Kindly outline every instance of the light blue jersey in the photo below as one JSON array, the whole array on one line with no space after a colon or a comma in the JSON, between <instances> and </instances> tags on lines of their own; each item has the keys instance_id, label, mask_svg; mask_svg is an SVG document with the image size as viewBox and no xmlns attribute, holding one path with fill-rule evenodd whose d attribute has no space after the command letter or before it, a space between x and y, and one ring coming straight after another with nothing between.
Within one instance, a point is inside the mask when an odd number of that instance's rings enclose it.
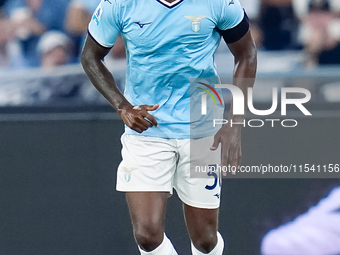
<instances>
[{"instance_id":1,"label":"light blue jersey","mask_svg":"<svg viewBox=\"0 0 340 255\"><path fill-rule=\"evenodd\" d=\"M124 95L132 105L149 105L160 104L159 109L151 113L157 120L160 126L150 128L141 134L145 136L182 139L203 137L214 135L219 127L213 128L212 123L206 120L221 119L224 107L223 101L213 107L208 106L214 104L211 97L207 96L208 110L206 115L201 115L201 95L207 92L201 89L202 85L197 83L190 84L190 79L203 78L214 78L218 82L218 77L214 61L214 53L220 42L221 36L216 29L225 30L233 28L239 24L244 18L244 12L238 0L177 0L170 4L163 0L102 0L95 12L89 25L89 33L98 44L105 47L112 47L118 35L121 34L127 50L127 74ZM126 134L139 134L126 126ZM213 87L215 84L207 84ZM192 85L198 87L193 89Z\"/></svg>"}]
</instances>

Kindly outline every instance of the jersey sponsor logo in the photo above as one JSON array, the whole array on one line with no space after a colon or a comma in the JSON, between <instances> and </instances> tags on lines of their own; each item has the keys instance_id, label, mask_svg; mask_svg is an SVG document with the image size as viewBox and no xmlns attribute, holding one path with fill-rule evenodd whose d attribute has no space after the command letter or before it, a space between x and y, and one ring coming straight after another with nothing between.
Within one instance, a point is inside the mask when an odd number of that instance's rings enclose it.
<instances>
[{"instance_id":1,"label":"jersey sponsor logo","mask_svg":"<svg viewBox=\"0 0 340 255\"><path fill-rule=\"evenodd\" d=\"M94 14L92 19L93 19L97 26L99 24L101 17L101 16L103 12L103 10L100 5L99 5L96 11L95 10L95 14Z\"/></svg>"},{"instance_id":2,"label":"jersey sponsor logo","mask_svg":"<svg viewBox=\"0 0 340 255\"><path fill-rule=\"evenodd\" d=\"M234 0L230 0L228 6L232 4L234 4Z\"/></svg>"},{"instance_id":3,"label":"jersey sponsor logo","mask_svg":"<svg viewBox=\"0 0 340 255\"><path fill-rule=\"evenodd\" d=\"M191 20L192 21L191 26L192 31L196 33L200 31L201 27L201 23L200 21L208 16L202 15L197 17L191 16L183 16L186 18Z\"/></svg>"},{"instance_id":4,"label":"jersey sponsor logo","mask_svg":"<svg viewBox=\"0 0 340 255\"><path fill-rule=\"evenodd\" d=\"M136 24L141 28L142 28L146 25L149 25L153 22L144 23L136 22L132 22Z\"/></svg>"}]
</instances>

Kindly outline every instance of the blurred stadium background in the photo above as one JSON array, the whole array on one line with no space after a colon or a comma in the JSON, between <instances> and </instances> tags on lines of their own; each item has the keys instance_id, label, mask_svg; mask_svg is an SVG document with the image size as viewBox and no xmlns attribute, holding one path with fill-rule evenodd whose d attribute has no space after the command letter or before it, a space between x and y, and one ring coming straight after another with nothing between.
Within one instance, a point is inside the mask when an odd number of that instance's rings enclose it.
<instances>
[{"instance_id":1,"label":"blurred stadium background","mask_svg":"<svg viewBox=\"0 0 340 255\"><path fill-rule=\"evenodd\" d=\"M118 116L99 93L93 87L80 66L78 59L87 23L99 1L63 0L56 1L42 0L2 0L0 19L0 188L0 254L8 255L77 254L137 254L124 195L115 191L116 169L120 161L120 136L123 132L123 125ZM243 165L276 164L339 164L340 90L340 10L339 0L240 0L252 22L252 30L258 46L258 78L255 89L255 106L262 109L271 108L271 87L304 87L312 93L312 99L306 106L314 116L306 117L293 108L288 111L287 117L297 119L299 123L298 127L289 129L279 127L243 128ZM263 235L271 229L291 220L314 204L340 183L338 179L226 179L224 184L220 221L220 230L226 238L226 255L260 254L260 245ZM169 200L166 224L168 234L181 254L189 254L189 239L185 230L181 204L177 197L173 196ZM121 90L124 86L126 62L123 45L119 40L106 61ZM233 58L222 42L216 54L216 61L221 77L232 78Z\"/></svg>"}]
</instances>

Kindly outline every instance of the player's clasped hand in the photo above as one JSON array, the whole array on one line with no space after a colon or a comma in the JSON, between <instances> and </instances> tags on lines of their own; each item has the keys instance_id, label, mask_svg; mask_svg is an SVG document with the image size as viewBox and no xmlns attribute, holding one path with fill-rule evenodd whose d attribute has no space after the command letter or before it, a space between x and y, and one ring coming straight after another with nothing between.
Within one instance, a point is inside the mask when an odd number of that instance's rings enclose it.
<instances>
[{"instance_id":1,"label":"player's clasped hand","mask_svg":"<svg viewBox=\"0 0 340 255\"><path fill-rule=\"evenodd\" d=\"M130 105L118 110L118 112L122 119L125 124L130 128L135 131L139 133L141 133L149 128L154 126L158 126L158 124L156 120L148 111L154 111L158 109L159 108L159 104L155 104L157 105L144 105L136 106Z\"/></svg>"},{"instance_id":2,"label":"player's clasped hand","mask_svg":"<svg viewBox=\"0 0 340 255\"><path fill-rule=\"evenodd\" d=\"M210 149L215 150L217 149L220 142L222 147L222 156L221 161L222 167L235 166L238 170L241 165L242 154L241 147L241 128L239 125L231 127L226 125L224 125L216 134L214 138L214 142ZM228 172L223 172L223 175L226 176ZM232 174L236 175L236 172L232 172Z\"/></svg>"}]
</instances>

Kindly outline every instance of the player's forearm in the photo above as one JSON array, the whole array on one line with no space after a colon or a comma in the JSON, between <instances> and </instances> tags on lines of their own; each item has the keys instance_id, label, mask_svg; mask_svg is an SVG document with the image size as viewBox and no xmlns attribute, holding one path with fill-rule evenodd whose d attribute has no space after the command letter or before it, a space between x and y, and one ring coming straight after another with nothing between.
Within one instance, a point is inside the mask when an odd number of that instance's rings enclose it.
<instances>
[{"instance_id":1,"label":"player's forearm","mask_svg":"<svg viewBox=\"0 0 340 255\"><path fill-rule=\"evenodd\" d=\"M257 65L257 55L255 45L248 52L244 53L244 55L239 58L235 57L235 66L233 80L234 85L238 87L242 90L245 99L244 102L244 110L247 111L247 94L248 88L253 87L256 75ZM245 115L233 115L233 104L231 104L231 108L228 119L239 122L244 120Z\"/></svg>"},{"instance_id":2,"label":"player's forearm","mask_svg":"<svg viewBox=\"0 0 340 255\"><path fill-rule=\"evenodd\" d=\"M131 105L123 95L120 91L116 85L114 78L101 59L86 51L83 51L81 57L81 62L86 73L93 84L96 88L109 102L113 108L117 111L126 107L127 106Z\"/></svg>"}]
</instances>

